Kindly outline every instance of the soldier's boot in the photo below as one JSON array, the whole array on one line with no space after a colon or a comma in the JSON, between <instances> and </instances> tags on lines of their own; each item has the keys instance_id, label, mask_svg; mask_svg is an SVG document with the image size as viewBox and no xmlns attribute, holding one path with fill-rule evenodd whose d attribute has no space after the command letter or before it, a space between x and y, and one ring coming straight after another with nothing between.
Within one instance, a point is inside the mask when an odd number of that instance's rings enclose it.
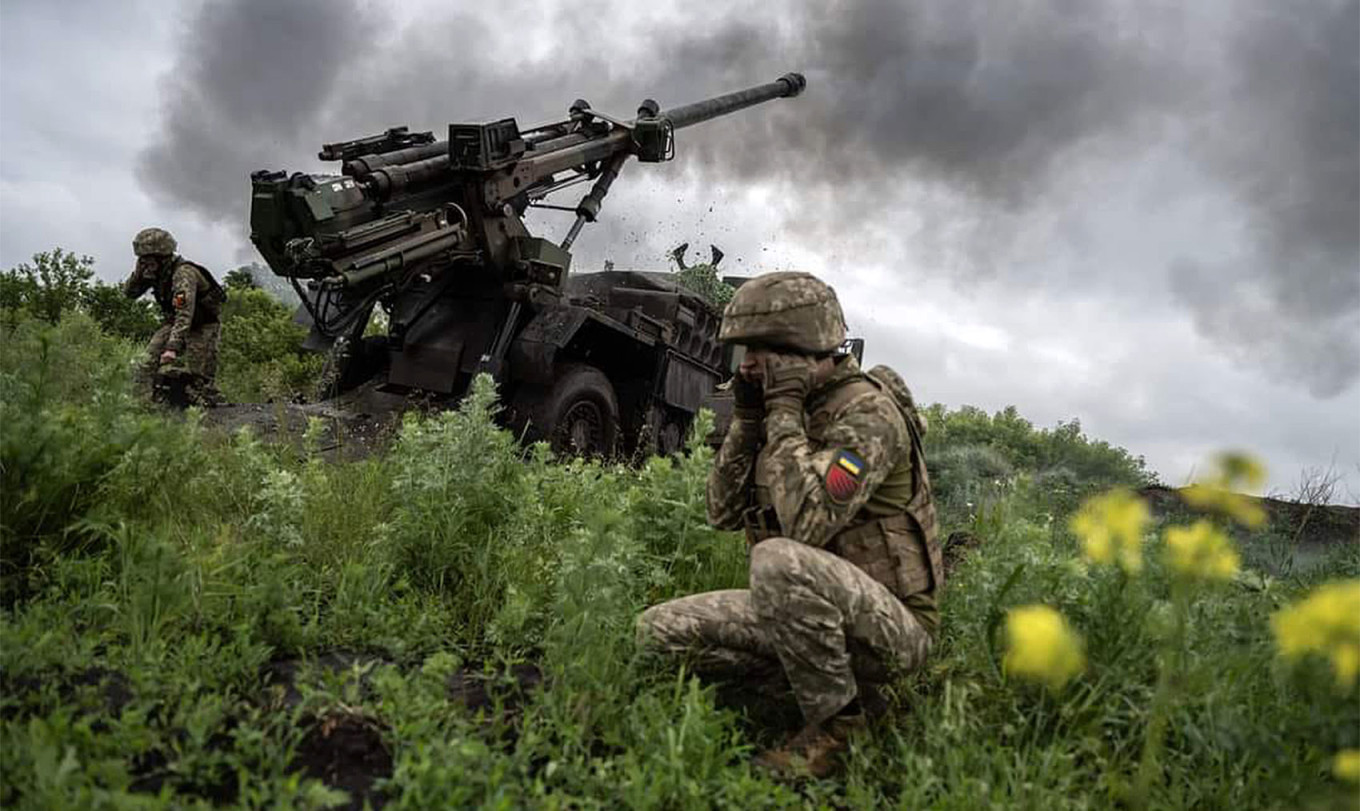
<instances>
[{"instance_id":1,"label":"soldier's boot","mask_svg":"<svg viewBox=\"0 0 1360 811\"><path fill-rule=\"evenodd\" d=\"M200 376L196 376L185 387L185 399L188 404L206 408L211 408L223 404L224 399L211 380Z\"/></svg>"},{"instance_id":2,"label":"soldier's boot","mask_svg":"<svg viewBox=\"0 0 1360 811\"><path fill-rule=\"evenodd\" d=\"M837 768L837 757L848 749L852 735L867 727L868 722L864 712L851 715L838 715L820 724L809 724L780 746L761 753L753 761L754 765L784 778L807 776L821 778L829 776Z\"/></svg>"},{"instance_id":3,"label":"soldier's boot","mask_svg":"<svg viewBox=\"0 0 1360 811\"><path fill-rule=\"evenodd\" d=\"M885 696L881 685L875 682L857 681L857 697L867 718L876 719L886 714L889 709L889 702L887 696Z\"/></svg>"},{"instance_id":4,"label":"soldier's boot","mask_svg":"<svg viewBox=\"0 0 1360 811\"><path fill-rule=\"evenodd\" d=\"M142 364L137 367L133 377L133 390L135 395L141 399L149 401L156 401L159 378L157 367L147 364Z\"/></svg>"}]
</instances>

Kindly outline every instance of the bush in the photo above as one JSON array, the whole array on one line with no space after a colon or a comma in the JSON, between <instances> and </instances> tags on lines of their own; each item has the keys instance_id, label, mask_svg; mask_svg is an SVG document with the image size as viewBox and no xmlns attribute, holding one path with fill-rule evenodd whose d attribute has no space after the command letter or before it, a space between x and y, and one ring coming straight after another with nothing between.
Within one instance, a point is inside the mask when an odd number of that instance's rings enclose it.
<instances>
[{"instance_id":1,"label":"bush","mask_svg":"<svg viewBox=\"0 0 1360 811\"><path fill-rule=\"evenodd\" d=\"M0 274L0 308L7 312L10 325L15 327L18 311L24 310L55 325L65 313L77 311L88 313L107 333L136 340L146 340L156 328L160 317L151 301L129 299L123 294L121 285L104 283L94 279L93 260L90 256L79 257L60 248L35 254L31 263L24 263Z\"/></svg>"},{"instance_id":2,"label":"bush","mask_svg":"<svg viewBox=\"0 0 1360 811\"><path fill-rule=\"evenodd\" d=\"M219 358L218 387L230 402L296 401L313 389L323 362L322 356L304 351L301 346L308 330L293 320L293 311L263 290L245 285L238 276L229 287L229 296L222 313L222 333Z\"/></svg>"},{"instance_id":3,"label":"bush","mask_svg":"<svg viewBox=\"0 0 1360 811\"><path fill-rule=\"evenodd\" d=\"M89 316L74 310L54 324L28 317L12 328L4 328L0 364L0 466L0 512L5 518L0 524L0 588L7 603L23 590L42 543L55 543L54 551L61 551L74 523L98 502L98 483L124 460L125 455L155 428L133 406L128 373L136 351L129 342L105 336Z\"/></svg>"},{"instance_id":4,"label":"bush","mask_svg":"<svg viewBox=\"0 0 1360 811\"><path fill-rule=\"evenodd\" d=\"M936 403L924 411L930 425L925 439L927 460L938 499L947 516L964 515L1008 488L1023 487L1030 493L1030 505L1036 513L1062 516L1071 513L1085 496L1116 486L1139 487L1157 482L1142 457L1135 457L1125 450L1085 436L1078 421L1062 422L1052 429L1037 429L1011 406L991 415L968 405L952 411Z\"/></svg>"}]
</instances>

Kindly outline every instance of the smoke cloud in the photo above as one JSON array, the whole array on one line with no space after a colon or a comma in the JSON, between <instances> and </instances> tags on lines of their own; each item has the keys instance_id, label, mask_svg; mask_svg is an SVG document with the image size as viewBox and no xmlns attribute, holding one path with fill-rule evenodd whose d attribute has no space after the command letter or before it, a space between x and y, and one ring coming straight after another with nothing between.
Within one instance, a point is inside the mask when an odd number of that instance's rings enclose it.
<instances>
[{"instance_id":1,"label":"smoke cloud","mask_svg":"<svg viewBox=\"0 0 1360 811\"><path fill-rule=\"evenodd\" d=\"M1360 0L1284 4L1262 0L1215 4L1048 0L1006 4L949 0L800 1L773 11L765 4L733 2L721 16L686 5L652 12L592 2L558 6L512 2L495 12L428 14L417 24L387 30L351 2L237 0L206 7L190 28L167 97L161 140L143 155L142 179L154 192L223 222L245 218L247 174L254 168L308 168L288 161L312 154L320 142L369 134L398 123L439 130L450 120L482 120L513 114L524 124L561 116L568 101L584 93L598 108L627 116L644 94L670 106L772 79L791 68L808 74L810 90L794 103L776 103L679 133L679 168L717 181L771 183L786 191L788 216L803 234L895 233L892 212L876 217L864 203L895 187L937 188L951 204L912 212L930 225L896 237L905 240L942 232L965 265L1005 256L1008 234L1050 203L1053 193L1088 162L1136 161L1156 147L1185 153L1238 209L1245 225L1232 262L1166 255L1169 296L1188 308L1200 331L1246 363L1297 381L1321 398L1343 392L1360 376L1360 94ZM992 261L994 281L1007 284L1005 261ZM593 47L607 33L610 48Z\"/></svg>"},{"instance_id":2,"label":"smoke cloud","mask_svg":"<svg viewBox=\"0 0 1360 811\"><path fill-rule=\"evenodd\" d=\"M353 53L364 47L373 23L353 0L291 0L285 4L267 0L233 0L226 3L205 3L182 41L175 71L165 79L160 138L141 155L138 169L141 182L156 198L192 208L209 220L243 225L249 219L250 172L318 149L318 116L335 90L337 77Z\"/></svg>"}]
</instances>

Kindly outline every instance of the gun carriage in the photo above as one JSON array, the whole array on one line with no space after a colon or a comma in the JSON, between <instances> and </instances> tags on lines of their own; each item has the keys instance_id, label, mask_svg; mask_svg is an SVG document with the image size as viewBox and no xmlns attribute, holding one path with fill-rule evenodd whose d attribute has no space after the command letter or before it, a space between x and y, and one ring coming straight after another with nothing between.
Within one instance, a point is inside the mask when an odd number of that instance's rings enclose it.
<instances>
[{"instance_id":1,"label":"gun carriage","mask_svg":"<svg viewBox=\"0 0 1360 811\"><path fill-rule=\"evenodd\" d=\"M251 239L274 273L289 280L304 301L301 315L310 326L307 347L328 353L325 396L334 396L363 384L398 392L420 391L453 404L482 371L493 376L508 407L504 418L532 439L546 439L559 451L600 454L677 448L702 400L727 374L717 335L720 312L661 273L614 271L571 275L571 248L585 224L596 221L606 196L629 156L648 164L673 158L676 130L770 100L798 95L806 85L801 74L790 73L773 82L664 111L648 98L630 121L612 117L577 99L564 120L522 131L513 117L483 124L450 124L446 140L400 127L366 138L324 145L318 157L341 164L339 175L259 171L252 175ZM529 233L522 218L531 206L573 211L575 220L558 243ZM544 198L586 182L594 183L574 207L551 206ZM364 336L376 306L387 315L386 335Z\"/></svg>"}]
</instances>

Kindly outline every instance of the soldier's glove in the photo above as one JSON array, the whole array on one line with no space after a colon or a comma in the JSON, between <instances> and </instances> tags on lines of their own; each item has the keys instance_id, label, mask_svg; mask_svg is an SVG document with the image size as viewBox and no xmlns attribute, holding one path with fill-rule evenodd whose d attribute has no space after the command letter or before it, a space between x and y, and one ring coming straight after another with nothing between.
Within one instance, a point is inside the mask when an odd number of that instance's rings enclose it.
<instances>
[{"instance_id":1,"label":"soldier's glove","mask_svg":"<svg viewBox=\"0 0 1360 811\"><path fill-rule=\"evenodd\" d=\"M160 363L164 364L174 362L177 358L177 352L173 350L164 350L160 356Z\"/></svg>"},{"instance_id":2,"label":"soldier's glove","mask_svg":"<svg viewBox=\"0 0 1360 811\"><path fill-rule=\"evenodd\" d=\"M764 394L766 411L771 412L781 408L802 412L805 398L813 389L814 361L803 356L774 353L770 353L765 359L764 380Z\"/></svg>"},{"instance_id":3,"label":"soldier's glove","mask_svg":"<svg viewBox=\"0 0 1360 811\"><path fill-rule=\"evenodd\" d=\"M748 380L738 372L734 377L731 388L733 393L734 407L734 415L736 419L759 421L763 419L765 411L763 390L760 383Z\"/></svg>"}]
</instances>

